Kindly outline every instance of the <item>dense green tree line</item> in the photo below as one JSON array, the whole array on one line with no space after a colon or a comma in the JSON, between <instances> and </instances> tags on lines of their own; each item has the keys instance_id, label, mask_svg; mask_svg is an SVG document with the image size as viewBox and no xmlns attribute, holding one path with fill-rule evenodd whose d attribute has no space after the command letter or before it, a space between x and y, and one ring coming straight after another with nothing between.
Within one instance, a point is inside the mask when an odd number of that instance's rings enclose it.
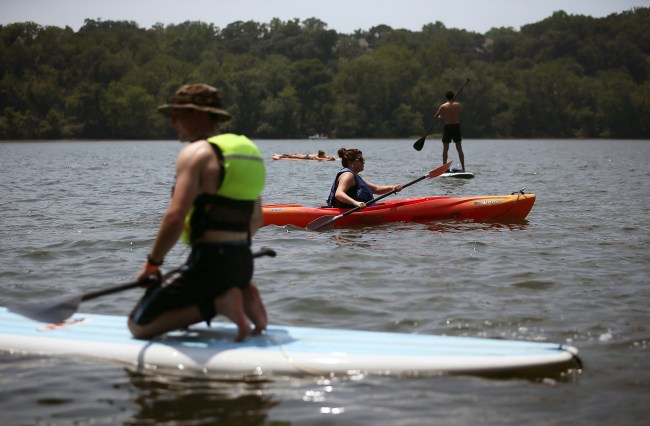
<instances>
[{"instance_id":1,"label":"dense green tree line","mask_svg":"<svg viewBox=\"0 0 650 426\"><path fill-rule=\"evenodd\" d=\"M327 133L332 137L351 138L411 137L422 133L433 121L432 117L448 89L456 90L467 78L471 79L459 99L464 102L463 129L466 138L520 138L557 137L650 138L650 8L637 8L600 19L557 12L547 19L520 29L495 28L484 34L449 28L437 21L415 32L382 25L341 35L316 18L285 21L274 19L269 24L236 21L221 29L201 21L141 29L135 22L89 20L76 32L70 28L46 27L30 22L0 26L0 139L116 138L125 139L173 138L175 134L156 110L182 82L206 82L221 89L227 109L236 117L225 129L258 138L301 138L313 133Z\"/></svg>"}]
</instances>

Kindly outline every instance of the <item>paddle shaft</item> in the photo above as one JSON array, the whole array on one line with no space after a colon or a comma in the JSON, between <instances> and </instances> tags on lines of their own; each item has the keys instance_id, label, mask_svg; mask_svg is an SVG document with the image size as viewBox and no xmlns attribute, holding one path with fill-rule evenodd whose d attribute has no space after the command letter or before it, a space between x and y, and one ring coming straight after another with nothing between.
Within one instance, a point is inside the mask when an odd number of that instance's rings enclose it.
<instances>
[{"instance_id":1,"label":"paddle shaft","mask_svg":"<svg viewBox=\"0 0 650 426\"><path fill-rule=\"evenodd\" d=\"M427 135L431 132L438 122L440 117L438 117L434 122L428 129L423 136L414 143L413 148L419 151L423 148L425 141ZM468 78L461 87L456 93L454 97L455 98L461 93L465 86L470 80L469 78Z\"/></svg>"},{"instance_id":2,"label":"paddle shaft","mask_svg":"<svg viewBox=\"0 0 650 426\"><path fill-rule=\"evenodd\" d=\"M8 306L8 310L38 321L49 323L56 323L64 321L76 312L81 302L97 298L106 295L142 286L146 286L147 281L145 280L129 283L106 289L66 298L55 302L18 304L13 306ZM275 251L269 248L262 248L260 251L253 253L253 257L269 256L273 257L276 255Z\"/></svg>"},{"instance_id":3,"label":"paddle shaft","mask_svg":"<svg viewBox=\"0 0 650 426\"><path fill-rule=\"evenodd\" d=\"M326 227L331 224L340 219L364 208L365 206L358 206L340 214L332 217L328 216L324 216L315 220L308 224L307 229L312 230L317 230ZM402 185L402 189L419 182L427 178L431 178L436 177L448 170L451 163L450 161L442 166L437 168L422 176L406 184ZM366 204L371 204L397 192L397 190L393 189L387 193L377 197L365 203ZM324 221L323 218L329 218Z\"/></svg>"},{"instance_id":4,"label":"paddle shaft","mask_svg":"<svg viewBox=\"0 0 650 426\"><path fill-rule=\"evenodd\" d=\"M430 134L433 129L437 124L440 118L437 118L433 123L426 131L423 137L424 138L428 135Z\"/></svg>"},{"instance_id":5,"label":"paddle shaft","mask_svg":"<svg viewBox=\"0 0 650 426\"><path fill-rule=\"evenodd\" d=\"M376 202L384 198L397 192L397 189L394 189L365 203L366 205L371 204ZM337 216L338 217L343 217L351 214L364 208L365 206L358 206L351 209ZM416 183L427 178L428 174L421 177L406 184L402 185L402 189L403 189Z\"/></svg>"},{"instance_id":6,"label":"paddle shaft","mask_svg":"<svg viewBox=\"0 0 650 426\"><path fill-rule=\"evenodd\" d=\"M143 286L144 283L141 281L137 281L129 283L120 285L117 286L83 294L80 301L85 301L112 294ZM268 256L275 257L276 253L275 251L269 248L263 248L258 251L253 253L253 257L256 258L264 256Z\"/></svg>"}]
</instances>

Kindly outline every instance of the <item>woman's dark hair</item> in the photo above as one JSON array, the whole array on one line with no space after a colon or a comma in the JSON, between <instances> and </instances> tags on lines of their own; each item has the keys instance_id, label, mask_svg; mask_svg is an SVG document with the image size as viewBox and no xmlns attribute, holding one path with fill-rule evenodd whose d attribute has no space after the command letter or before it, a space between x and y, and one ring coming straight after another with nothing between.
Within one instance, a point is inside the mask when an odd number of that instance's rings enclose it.
<instances>
[{"instance_id":1,"label":"woman's dark hair","mask_svg":"<svg viewBox=\"0 0 650 426\"><path fill-rule=\"evenodd\" d=\"M342 159L341 163L343 167L348 167L348 163L362 156L362 151L356 148L348 149L342 147L337 151L338 157Z\"/></svg>"}]
</instances>

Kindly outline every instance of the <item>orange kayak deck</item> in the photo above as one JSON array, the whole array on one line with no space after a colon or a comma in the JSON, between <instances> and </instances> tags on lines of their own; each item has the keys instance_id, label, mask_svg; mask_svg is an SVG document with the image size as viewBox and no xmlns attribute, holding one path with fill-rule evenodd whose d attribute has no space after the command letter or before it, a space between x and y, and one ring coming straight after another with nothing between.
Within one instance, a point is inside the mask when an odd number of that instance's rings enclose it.
<instances>
[{"instance_id":1,"label":"orange kayak deck","mask_svg":"<svg viewBox=\"0 0 650 426\"><path fill-rule=\"evenodd\" d=\"M534 194L526 194L519 192L510 195L454 197L442 196L404 198L380 202L375 206L367 207L346 216L336 221L336 227L363 225L374 225L395 222L423 222L447 220L460 220L502 222L506 223L523 221L532 209L536 198ZM337 215L345 213L347 209L321 207L317 208L304 206L300 204L271 204L263 206L264 226L273 225L281 226L290 225L298 227L305 227L314 220L326 215Z\"/></svg>"}]
</instances>

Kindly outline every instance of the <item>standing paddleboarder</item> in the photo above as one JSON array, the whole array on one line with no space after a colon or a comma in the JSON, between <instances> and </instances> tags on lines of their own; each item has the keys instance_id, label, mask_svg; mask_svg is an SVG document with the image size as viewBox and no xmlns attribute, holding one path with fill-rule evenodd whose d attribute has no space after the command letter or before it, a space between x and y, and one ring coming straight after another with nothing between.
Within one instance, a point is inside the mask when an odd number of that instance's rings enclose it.
<instances>
[{"instance_id":1,"label":"standing paddleboarder","mask_svg":"<svg viewBox=\"0 0 650 426\"><path fill-rule=\"evenodd\" d=\"M465 173L464 154L462 148L462 140L460 123L461 103L455 100L454 92L450 90L446 94L447 102L441 104L438 110L434 116L434 120L438 120L442 116L444 119L444 126L442 139L443 147L443 164L447 162L449 146L452 140L455 143L462 169Z\"/></svg>"}]
</instances>

